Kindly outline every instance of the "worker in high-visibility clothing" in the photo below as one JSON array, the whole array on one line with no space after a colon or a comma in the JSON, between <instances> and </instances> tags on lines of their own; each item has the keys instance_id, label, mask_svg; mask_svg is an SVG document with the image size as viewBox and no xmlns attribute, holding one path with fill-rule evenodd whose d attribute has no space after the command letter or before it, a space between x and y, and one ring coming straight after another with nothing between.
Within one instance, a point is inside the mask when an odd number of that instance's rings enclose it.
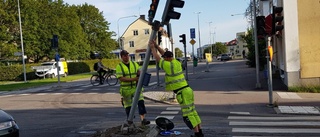
<instances>
[{"instance_id":1,"label":"worker in high-visibility clothing","mask_svg":"<svg viewBox=\"0 0 320 137\"><path fill-rule=\"evenodd\" d=\"M128 119L131 108L133 102L133 98L136 90L137 83L139 79L140 71L140 66L135 62L129 60L129 53L125 50L121 50L120 54L122 61L116 67L116 73L117 77L120 81L120 95L122 96L121 101L122 104L125 109L126 114ZM143 125L147 125L151 122L145 119L145 114L147 113L144 102L144 98L142 92L141 90L138 103L138 108L142 126Z\"/></svg>"},{"instance_id":2,"label":"worker in high-visibility clothing","mask_svg":"<svg viewBox=\"0 0 320 137\"><path fill-rule=\"evenodd\" d=\"M194 137L202 137L205 135L202 133L201 124L201 120L196 110L195 111L194 99L194 95L193 91L189 86L187 82L183 73L183 70L179 61L173 58L173 53L170 51L165 51L160 47L156 44L155 40L153 40L149 42L149 44L150 48L153 55L158 63L159 67L165 71L165 89L167 90L171 90L176 94L176 98L178 102L180 105L183 116L183 119L185 123L190 129L194 131ZM163 58L160 58L159 53L158 55L157 50L159 51Z\"/></svg>"}]
</instances>

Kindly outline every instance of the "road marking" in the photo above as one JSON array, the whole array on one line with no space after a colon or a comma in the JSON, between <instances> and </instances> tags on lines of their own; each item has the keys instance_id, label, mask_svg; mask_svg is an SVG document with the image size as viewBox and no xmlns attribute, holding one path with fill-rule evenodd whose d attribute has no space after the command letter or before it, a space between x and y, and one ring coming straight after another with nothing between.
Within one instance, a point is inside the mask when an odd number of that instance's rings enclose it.
<instances>
[{"instance_id":1,"label":"road marking","mask_svg":"<svg viewBox=\"0 0 320 137\"><path fill-rule=\"evenodd\" d=\"M320 130L318 129L314 129L298 128L232 128L232 132L238 132L255 133L291 133L289 134L296 133L320 133Z\"/></svg>"},{"instance_id":2,"label":"road marking","mask_svg":"<svg viewBox=\"0 0 320 137\"><path fill-rule=\"evenodd\" d=\"M65 93L54 93L51 95L60 95Z\"/></svg>"},{"instance_id":3,"label":"road marking","mask_svg":"<svg viewBox=\"0 0 320 137\"><path fill-rule=\"evenodd\" d=\"M31 94L19 94L17 95L26 96Z\"/></svg>"},{"instance_id":4,"label":"road marking","mask_svg":"<svg viewBox=\"0 0 320 137\"><path fill-rule=\"evenodd\" d=\"M38 95L47 95L49 93L37 93L39 94L35 94Z\"/></svg>"},{"instance_id":5,"label":"road marking","mask_svg":"<svg viewBox=\"0 0 320 137\"><path fill-rule=\"evenodd\" d=\"M229 122L229 125L237 125L254 126L320 126L320 122L300 122L302 121L296 122L267 122L263 121L265 122Z\"/></svg>"},{"instance_id":6,"label":"road marking","mask_svg":"<svg viewBox=\"0 0 320 137\"><path fill-rule=\"evenodd\" d=\"M303 120L320 120L320 116L305 116L289 117L260 117L250 116L252 117L244 116L228 116L228 119L235 120L239 119L242 120L274 120L272 121L281 120L298 120L296 119Z\"/></svg>"},{"instance_id":7,"label":"road marking","mask_svg":"<svg viewBox=\"0 0 320 137\"><path fill-rule=\"evenodd\" d=\"M91 87L92 87L92 85L87 85L85 86L80 86L82 87L86 87L84 88Z\"/></svg>"},{"instance_id":8,"label":"road marking","mask_svg":"<svg viewBox=\"0 0 320 137\"><path fill-rule=\"evenodd\" d=\"M72 95L77 95L82 93L69 93Z\"/></svg>"},{"instance_id":9,"label":"road marking","mask_svg":"<svg viewBox=\"0 0 320 137\"><path fill-rule=\"evenodd\" d=\"M178 114L180 112L178 111L162 111L161 114Z\"/></svg>"},{"instance_id":10,"label":"road marking","mask_svg":"<svg viewBox=\"0 0 320 137\"><path fill-rule=\"evenodd\" d=\"M245 115L250 115L250 112L230 112L230 114L234 114Z\"/></svg>"},{"instance_id":11,"label":"road marking","mask_svg":"<svg viewBox=\"0 0 320 137\"><path fill-rule=\"evenodd\" d=\"M0 96L1 97L10 97L14 95L3 95L5 96Z\"/></svg>"},{"instance_id":12,"label":"road marking","mask_svg":"<svg viewBox=\"0 0 320 137\"><path fill-rule=\"evenodd\" d=\"M97 94L99 93L97 93L86 93L90 95Z\"/></svg>"},{"instance_id":13,"label":"road marking","mask_svg":"<svg viewBox=\"0 0 320 137\"><path fill-rule=\"evenodd\" d=\"M167 107L166 110L179 110L180 112L181 108L179 107Z\"/></svg>"},{"instance_id":14,"label":"road marking","mask_svg":"<svg viewBox=\"0 0 320 137\"><path fill-rule=\"evenodd\" d=\"M74 89L72 90L77 91L83 90L85 89Z\"/></svg>"},{"instance_id":15,"label":"road marking","mask_svg":"<svg viewBox=\"0 0 320 137\"><path fill-rule=\"evenodd\" d=\"M163 117L168 119L172 119L170 120L174 119L175 116L158 116L154 119L160 118L158 117Z\"/></svg>"}]
</instances>

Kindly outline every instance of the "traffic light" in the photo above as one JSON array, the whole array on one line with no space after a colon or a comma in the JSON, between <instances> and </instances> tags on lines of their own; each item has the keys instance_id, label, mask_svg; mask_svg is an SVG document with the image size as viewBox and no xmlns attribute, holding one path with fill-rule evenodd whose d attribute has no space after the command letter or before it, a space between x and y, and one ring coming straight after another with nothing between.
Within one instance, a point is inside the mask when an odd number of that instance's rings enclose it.
<instances>
[{"instance_id":1,"label":"traffic light","mask_svg":"<svg viewBox=\"0 0 320 137\"><path fill-rule=\"evenodd\" d=\"M282 14L283 8L284 7L279 7L273 6L272 15L272 34L277 34L277 35L281 33L281 32L284 28L283 24L282 23L282 22L284 18Z\"/></svg>"},{"instance_id":2,"label":"traffic light","mask_svg":"<svg viewBox=\"0 0 320 137\"><path fill-rule=\"evenodd\" d=\"M185 34L180 35L178 36L182 39L180 40L178 41L182 43L185 45L186 43L186 38Z\"/></svg>"},{"instance_id":3,"label":"traffic light","mask_svg":"<svg viewBox=\"0 0 320 137\"><path fill-rule=\"evenodd\" d=\"M165 8L163 13L162 20L164 21L163 23L167 25L169 24L170 19L179 19L181 15L180 13L174 11L174 8L183 8L185 2L181 0L167 0Z\"/></svg>"},{"instance_id":4,"label":"traffic light","mask_svg":"<svg viewBox=\"0 0 320 137\"><path fill-rule=\"evenodd\" d=\"M152 0L152 3L150 4L150 8L148 12L148 20L149 24L152 24L153 20L155 16L159 1L160 0Z\"/></svg>"},{"instance_id":5,"label":"traffic light","mask_svg":"<svg viewBox=\"0 0 320 137\"><path fill-rule=\"evenodd\" d=\"M256 22L257 36L260 37L264 37L266 35L265 24L265 16L257 16L256 18Z\"/></svg>"},{"instance_id":6,"label":"traffic light","mask_svg":"<svg viewBox=\"0 0 320 137\"><path fill-rule=\"evenodd\" d=\"M162 32L158 31L158 44L159 46L162 40Z\"/></svg>"}]
</instances>

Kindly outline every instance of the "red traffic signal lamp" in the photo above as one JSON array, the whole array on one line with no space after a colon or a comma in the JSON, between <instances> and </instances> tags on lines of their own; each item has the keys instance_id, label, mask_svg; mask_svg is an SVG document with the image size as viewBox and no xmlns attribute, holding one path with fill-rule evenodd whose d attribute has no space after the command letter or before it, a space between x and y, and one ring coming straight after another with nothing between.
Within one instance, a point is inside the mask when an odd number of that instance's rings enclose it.
<instances>
[{"instance_id":1,"label":"red traffic signal lamp","mask_svg":"<svg viewBox=\"0 0 320 137\"><path fill-rule=\"evenodd\" d=\"M186 35L184 34L178 36L182 39L180 40L178 41L182 43L185 45L186 43Z\"/></svg>"},{"instance_id":2,"label":"red traffic signal lamp","mask_svg":"<svg viewBox=\"0 0 320 137\"><path fill-rule=\"evenodd\" d=\"M282 23L282 22L284 18L282 14L283 8L284 7L279 7L273 6L272 15L272 34L280 34L281 32L284 28L283 24Z\"/></svg>"},{"instance_id":3,"label":"red traffic signal lamp","mask_svg":"<svg viewBox=\"0 0 320 137\"><path fill-rule=\"evenodd\" d=\"M181 13L176 12L175 13L174 8L183 8L185 2L181 0L167 0L165 8L163 14L162 19L164 24L168 25L171 18L172 19L179 19L181 15Z\"/></svg>"},{"instance_id":4,"label":"red traffic signal lamp","mask_svg":"<svg viewBox=\"0 0 320 137\"><path fill-rule=\"evenodd\" d=\"M266 34L265 23L265 16L257 16L256 18L256 22L257 36L261 36L259 37L263 36L263 38Z\"/></svg>"},{"instance_id":5,"label":"red traffic signal lamp","mask_svg":"<svg viewBox=\"0 0 320 137\"><path fill-rule=\"evenodd\" d=\"M148 12L148 20L149 24L152 24L152 22L155 16L156 12L159 2L159 0L152 0L152 3L150 4L150 8Z\"/></svg>"}]
</instances>

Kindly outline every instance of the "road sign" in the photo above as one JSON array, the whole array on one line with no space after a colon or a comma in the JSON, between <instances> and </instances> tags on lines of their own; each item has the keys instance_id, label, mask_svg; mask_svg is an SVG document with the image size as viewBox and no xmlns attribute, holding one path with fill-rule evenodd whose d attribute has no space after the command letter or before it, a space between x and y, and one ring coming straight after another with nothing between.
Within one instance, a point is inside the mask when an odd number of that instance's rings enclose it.
<instances>
[{"instance_id":1,"label":"road sign","mask_svg":"<svg viewBox=\"0 0 320 137\"><path fill-rule=\"evenodd\" d=\"M193 39L195 38L195 28L190 28L190 38Z\"/></svg>"},{"instance_id":2,"label":"road sign","mask_svg":"<svg viewBox=\"0 0 320 137\"><path fill-rule=\"evenodd\" d=\"M193 38L191 41L190 39L190 44L194 45L196 42Z\"/></svg>"}]
</instances>

